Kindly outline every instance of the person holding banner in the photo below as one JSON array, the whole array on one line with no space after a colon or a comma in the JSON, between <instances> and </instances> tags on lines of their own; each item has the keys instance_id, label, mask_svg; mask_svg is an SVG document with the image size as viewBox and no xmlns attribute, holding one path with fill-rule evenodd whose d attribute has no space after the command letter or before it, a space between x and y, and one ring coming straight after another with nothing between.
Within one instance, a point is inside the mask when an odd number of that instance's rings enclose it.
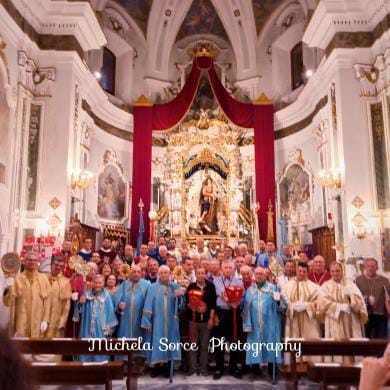
<instances>
[{"instance_id":1,"label":"person holding banner","mask_svg":"<svg viewBox=\"0 0 390 390\"><path fill-rule=\"evenodd\" d=\"M196 374L198 365L197 358L199 352L199 371L200 375L207 376L208 347L210 332L214 325L214 320L216 304L216 295L214 283L209 282L206 278L206 273L205 269L200 267L196 271L196 282L189 285L186 295L187 309L187 319L189 322L190 342L195 342L198 347L199 351L193 350L190 353L190 368L187 374L189 376ZM193 294L195 298L197 293L200 299L192 299Z\"/></svg>"},{"instance_id":2,"label":"person holding banner","mask_svg":"<svg viewBox=\"0 0 390 390\"><path fill-rule=\"evenodd\" d=\"M213 282L215 286L217 298L216 305L216 321L218 324L216 331L216 337L220 339L224 338L231 343L239 335L233 331L242 329L241 320L241 312L240 308L241 300L232 302L229 298L228 292L235 288L242 289L242 296L244 291L242 280L233 276L233 272L234 266L232 262L228 261L222 263L222 276L214 278ZM238 366L240 358L240 351L230 351L229 369L229 373L238 378L242 378L242 373ZM225 351L222 347L216 350L216 371L212 379L217 380L221 378L224 372L224 357Z\"/></svg>"}]
</instances>

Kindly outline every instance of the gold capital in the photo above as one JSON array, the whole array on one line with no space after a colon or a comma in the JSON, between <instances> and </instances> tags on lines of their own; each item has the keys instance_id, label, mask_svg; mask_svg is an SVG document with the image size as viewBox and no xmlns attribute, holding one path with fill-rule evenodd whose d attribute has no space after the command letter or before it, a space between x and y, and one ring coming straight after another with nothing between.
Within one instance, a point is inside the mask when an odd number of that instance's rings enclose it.
<instances>
[{"instance_id":1,"label":"gold capital","mask_svg":"<svg viewBox=\"0 0 390 390\"><path fill-rule=\"evenodd\" d=\"M269 99L265 93L262 93L259 97L251 102L255 105L271 105L273 104L271 99Z\"/></svg>"},{"instance_id":2,"label":"gold capital","mask_svg":"<svg viewBox=\"0 0 390 390\"><path fill-rule=\"evenodd\" d=\"M142 94L138 99L133 102L133 106L153 106L153 102L146 97Z\"/></svg>"}]
</instances>

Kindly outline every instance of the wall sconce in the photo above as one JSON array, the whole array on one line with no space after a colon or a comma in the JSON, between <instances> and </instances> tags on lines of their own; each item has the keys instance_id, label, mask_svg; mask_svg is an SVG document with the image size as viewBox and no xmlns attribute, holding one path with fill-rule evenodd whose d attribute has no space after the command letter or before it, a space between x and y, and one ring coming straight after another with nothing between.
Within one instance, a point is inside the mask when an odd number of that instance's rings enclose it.
<instances>
[{"instance_id":1,"label":"wall sconce","mask_svg":"<svg viewBox=\"0 0 390 390\"><path fill-rule=\"evenodd\" d=\"M332 188L337 189L341 188L341 175L339 170L331 170L327 171L323 169L319 171L319 176L320 184L325 188Z\"/></svg>"},{"instance_id":2,"label":"wall sconce","mask_svg":"<svg viewBox=\"0 0 390 390\"><path fill-rule=\"evenodd\" d=\"M78 188L82 190L84 190L90 187L93 183L94 178L94 174L90 171L86 170L76 170L76 171L72 173L71 181L71 185L72 189Z\"/></svg>"},{"instance_id":3,"label":"wall sconce","mask_svg":"<svg viewBox=\"0 0 390 390\"><path fill-rule=\"evenodd\" d=\"M353 234L353 235L359 239L364 239L367 235L366 227L367 221L367 219L359 212L353 217L352 221L354 225Z\"/></svg>"}]
</instances>

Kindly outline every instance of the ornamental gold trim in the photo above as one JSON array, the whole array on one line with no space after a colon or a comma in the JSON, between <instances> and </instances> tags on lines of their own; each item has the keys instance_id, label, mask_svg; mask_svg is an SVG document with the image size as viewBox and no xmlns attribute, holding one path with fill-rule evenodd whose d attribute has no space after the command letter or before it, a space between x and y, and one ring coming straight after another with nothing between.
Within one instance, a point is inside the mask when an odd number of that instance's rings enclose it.
<instances>
[{"instance_id":1,"label":"ornamental gold trim","mask_svg":"<svg viewBox=\"0 0 390 390\"><path fill-rule=\"evenodd\" d=\"M214 165L218 166L221 170L223 172L227 175L229 174L229 167L226 167L222 162L222 161L215 157L210 150L211 149L206 148L202 150L202 151L198 157L190 162L188 166L183 170L185 175L187 175L193 168L195 166L201 163L205 164Z\"/></svg>"},{"instance_id":2,"label":"ornamental gold trim","mask_svg":"<svg viewBox=\"0 0 390 390\"><path fill-rule=\"evenodd\" d=\"M133 102L133 106L140 106L138 107L147 106L145 107L153 106L153 102L146 97L147 96L143 95L144 94L140 95L138 99Z\"/></svg>"},{"instance_id":3,"label":"ornamental gold trim","mask_svg":"<svg viewBox=\"0 0 390 390\"><path fill-rule=\"evenodd\" d=\"M263 93L256 99L252 101L253 105L272 105L273 103L271 99L264 93Z\"/></svg>"},{"instance_id":4,"label":"ornamental gold trim","mask_svg":"<svg viewBox=\"0 0 390 390\"><path fill-rule=\"evenodd\" d=\"M214 59L217 58L220 52L215 46L210 43L202 42L204 43L200 43L191 49L188 50L188 54L190 58L199 57L209 57Z\"/></svg>"}]
</instances>

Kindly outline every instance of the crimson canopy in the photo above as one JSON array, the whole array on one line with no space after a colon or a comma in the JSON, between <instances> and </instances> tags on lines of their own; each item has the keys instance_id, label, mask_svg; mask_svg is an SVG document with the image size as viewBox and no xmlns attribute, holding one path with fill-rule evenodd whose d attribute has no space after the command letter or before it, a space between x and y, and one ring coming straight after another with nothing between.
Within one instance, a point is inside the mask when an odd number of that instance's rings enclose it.
<instances>
[{"instance_id":1,"label":"crimson canopy","mask_svg":"<svg viewBox=\"0 0 390 390\"><path fill-rule=\"evenodd\" d=\"M150 226L148 215L150 209L151 195L152 145L152 130L167 130L177 126L187 113L191 106L197 91L202 72L206 73L213 92L221 108L226 116L231 122L240 127L254 129L255 170L256 188L256 200L261 205L258 214L260 238L264 240L267 236L267 208L270 201L275 211L275 182L273 104L256 104L239 102L229 95L217 76L212 58L207 56L194 57L192 70L183 88L176 98L165 104L134 104L133 172L132 187L131 230L131 243L136 245L139 227L139 200L143 200L146 226ZM144 243L148 240L149 232L147 228L144 234ZM275 230L275 213L273 214L273 229ZM274 230L273 236L276 237Z\"/></svg>"}]
</instances>

